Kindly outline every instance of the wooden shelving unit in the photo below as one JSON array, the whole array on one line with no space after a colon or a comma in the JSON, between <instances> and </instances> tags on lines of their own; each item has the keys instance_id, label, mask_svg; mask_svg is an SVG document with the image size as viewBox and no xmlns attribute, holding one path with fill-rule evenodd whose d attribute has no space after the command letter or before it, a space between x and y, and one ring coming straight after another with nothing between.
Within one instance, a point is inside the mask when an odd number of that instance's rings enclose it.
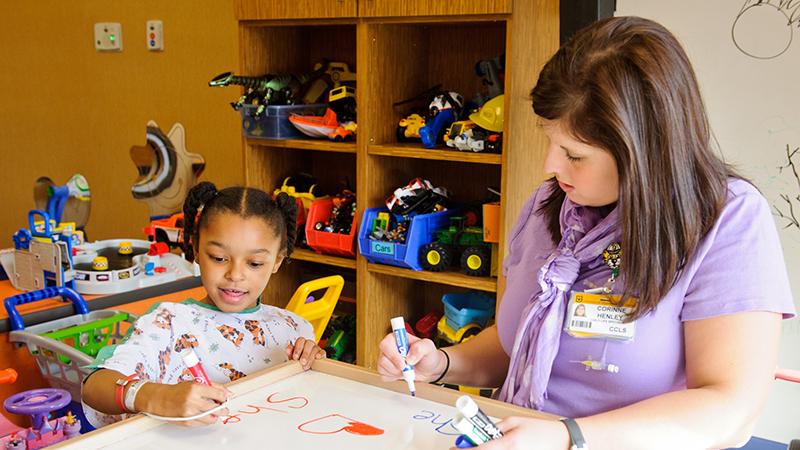
<instances>
[{"instance_id":1,"label":"wooden shelving unit","mask_svg":"<svg viewBox=\"0 0 800 450\"><path fill-rule=\"evenodd\" d=\"M487 186L502 190L500 260L506 245L506 237L523 203L540 181L546 139L535 124L528 97L539 69L558 47L558 0L453 0L446 2L414 0L234 0L239 27L240 73L247 76L269 73L303 73L322 59L347 62L357 73L358 141L341 143L318 140L275 140L243 139L245 182L269 191L280 185L284 177L299 172L313 173L324 190L336 191L346 179L357 189L359 218L365 208L381 205L389 192L418 176L453 191L458 202L485 199ZM301 248L293 254L293 260L272 277L264 299L282 307L302 280L317 270L356 272L357 364L375 368L379 342L389 331L389 318L400 315L413 319L439 306L442 293L470 289L501 294L498 279L470 277L456 272L418 272L391 266L370 264L360 255L355 260L318 254ZM504 153L500 154L463 152L442 148L427 150L419 144L397 143L394 130L400 113L392 107L392 102L413 96L438 83L469 98L483 89L472 68L478 60L506 53Z\"/></svg>"},{"instance_id":2,"label":"wooden shelving unit","mask_svg":"<svg viewBox=\"0 0 800 450\"><path fill-rule=\"evenodd\" d=\"M421 148L420 144L416 143L409 144L395 144L373 145L368 145L368 155L374 155L407 158L437 160L464 163L493 164L498 165L502 164L502 159L500 154L464 152L450 150L446 150L441 148L429 149Z\"/></svg>"},{"instance_id":3,"label":"wooden shelving unit","mask_svg":"<svg viewBox=\"0 0 800 450\"><path fill-rule=\"evenodd\" d=\"M254 147L269 147L290 149L305 150L340 153L350 153L354 154L358 151L355 143L341 142L335 142L324 140L296 139L284 140L260 139L246 138L247 145Z\"/></svg>"},{"instance_id":4,"label":"wooden shelving unit","mask_svg":"<svg viewBox=\"0 0 800 450\"><path fill-rule=\"evenodd\" d=\"M356 260L347 258L320 254L308 249L296 249L292 255L292 259L297 260L332 266L348 269L356 269Z\"/></svg>"},{"instance_id":5,"label":"wooden shelving unit","mask_svg":"<svg viewBox=\"0 0 800 450\"><path fill-rule=\"evenodd\" d=\"M474 277L453 271L440 272L416 271L408 269L380 264L374 264L368 263L367 268L369 272L384 274L404 278L441 284L469 289L491 292L497 292L497 279L493 277Z\"/></svg>"}]
</instances>

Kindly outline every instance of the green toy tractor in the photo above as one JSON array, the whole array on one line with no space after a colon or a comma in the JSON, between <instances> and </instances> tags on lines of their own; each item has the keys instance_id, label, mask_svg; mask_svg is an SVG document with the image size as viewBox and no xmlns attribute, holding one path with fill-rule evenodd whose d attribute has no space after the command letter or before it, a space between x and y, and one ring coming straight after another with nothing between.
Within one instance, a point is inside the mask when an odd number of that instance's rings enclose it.
<instances>
[{"instance_id":1,"label":"green toy tractor","mask_svg":"<svg viewBox=\"0 0 800 450\"><path fill-rule=\"evenodd\" d=\"M460 261L460 266L464 273L473 276L488 276L491 269L491 244L484 241L482 227L466 226L466 218L461 216L451 217L449 227L436 231L434 241L420 248L420 260L422 267L426 270L437 272L443 271L456 261Z\"/></svg>"}]
</instances>

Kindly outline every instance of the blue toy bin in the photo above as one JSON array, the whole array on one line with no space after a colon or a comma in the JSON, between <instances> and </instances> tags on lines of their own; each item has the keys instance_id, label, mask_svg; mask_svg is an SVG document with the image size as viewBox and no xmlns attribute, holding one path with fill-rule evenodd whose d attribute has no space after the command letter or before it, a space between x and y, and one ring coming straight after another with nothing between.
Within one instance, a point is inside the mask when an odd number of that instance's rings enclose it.
<instances>
[{"instance_id":1,"label":"blue toy bin","mask_svg":"<svg viewBox=\"0 0 800 450\"><path fill-rule=\"evenodd\" d=\"M495 299L488 295L477 292L468 292L466 293L450 293L443 295L442 300L444 306L446 321L447 325L455 331L471 323L475 323L484 328L487 322L495 313Z\"/></svg>"},{"instance_id":2,"label":"blue toy bin","mask_svg":"<svg viewBox=\"0 0 800 450\"><path fill-rule=\"evenodd\" d=\"M262 116L257 119L252 116L259 105L244 105L240 110L242 122L242 132L245 137L263 139L300 139L309 137L301 133L289 120L290 114L311 115L322 115L325 111L327 104L304 104L300 105L285 105L267 106Z\"/></svg>"},{"instance_id":3,"label":"blue toy bin","mask_svg":"<svg viewBox=\"0 0 800 450\"><path fill-rule=\"evenodd\" d=\"M458 211L452 209L440 212L416 215L412 218L407 232L405 244L378 241L369 239L372 229L373 222L381 212L389 212L386 207L365 209L358 236L359 252L370 262L408 268L418 271L422 270L419 260L419 248L433 241L435 231L448 226L450 217Z\"/></svg>"}]
</instances>

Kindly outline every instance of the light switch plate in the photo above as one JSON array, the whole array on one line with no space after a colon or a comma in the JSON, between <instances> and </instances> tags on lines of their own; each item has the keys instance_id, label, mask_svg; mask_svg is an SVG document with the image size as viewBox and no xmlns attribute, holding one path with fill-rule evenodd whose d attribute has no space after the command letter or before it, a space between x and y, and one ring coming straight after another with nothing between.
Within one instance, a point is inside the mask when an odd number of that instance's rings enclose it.
<instances>
[{"instance_id":1,"label":"light switch plate","mask_svg":"<svg viewBox=\"0 0 800 450\"><path fill-rule=\"evenodd\" d=\"M120 23L96 23L94 26L94 32L95 48L99 51L122 51L123 47L122 28Z\"/></svg>"},{"instance_id":2,"label":"light switch plate","mask_svg":"<svg viewBox=\"0 0 800 450\"><path fill-rule=\"evenodd\" d=\"M164 45L163 22L160 20L148 20L146 24L146 45L148 50L153 51L164 51Z\"/></svg>"}]
</instances>

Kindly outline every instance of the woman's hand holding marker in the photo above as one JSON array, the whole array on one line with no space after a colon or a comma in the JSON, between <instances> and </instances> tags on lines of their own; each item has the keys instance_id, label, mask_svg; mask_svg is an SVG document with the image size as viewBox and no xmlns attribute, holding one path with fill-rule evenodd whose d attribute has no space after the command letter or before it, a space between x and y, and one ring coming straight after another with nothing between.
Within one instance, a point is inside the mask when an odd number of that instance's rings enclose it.
<instances>
[{"instance_id":1,"label":"woman's hand holding marker","mask_svg":"<svg viewBox=\"0 0 800 450\"><path fill-rule=\"evenodd\" d=\"M381 342L379 346L381 354L378 360L378 371L383 381L392 381L402 379L402 371L406 362L414 367L416 380L426 382L436 380L446 367L445 356L438 351L431 339L420 339L414 335L407 334L409 349L405 362L398 351L395 339L393 334L388 334Z\"/></svg>"}]
</instances>

